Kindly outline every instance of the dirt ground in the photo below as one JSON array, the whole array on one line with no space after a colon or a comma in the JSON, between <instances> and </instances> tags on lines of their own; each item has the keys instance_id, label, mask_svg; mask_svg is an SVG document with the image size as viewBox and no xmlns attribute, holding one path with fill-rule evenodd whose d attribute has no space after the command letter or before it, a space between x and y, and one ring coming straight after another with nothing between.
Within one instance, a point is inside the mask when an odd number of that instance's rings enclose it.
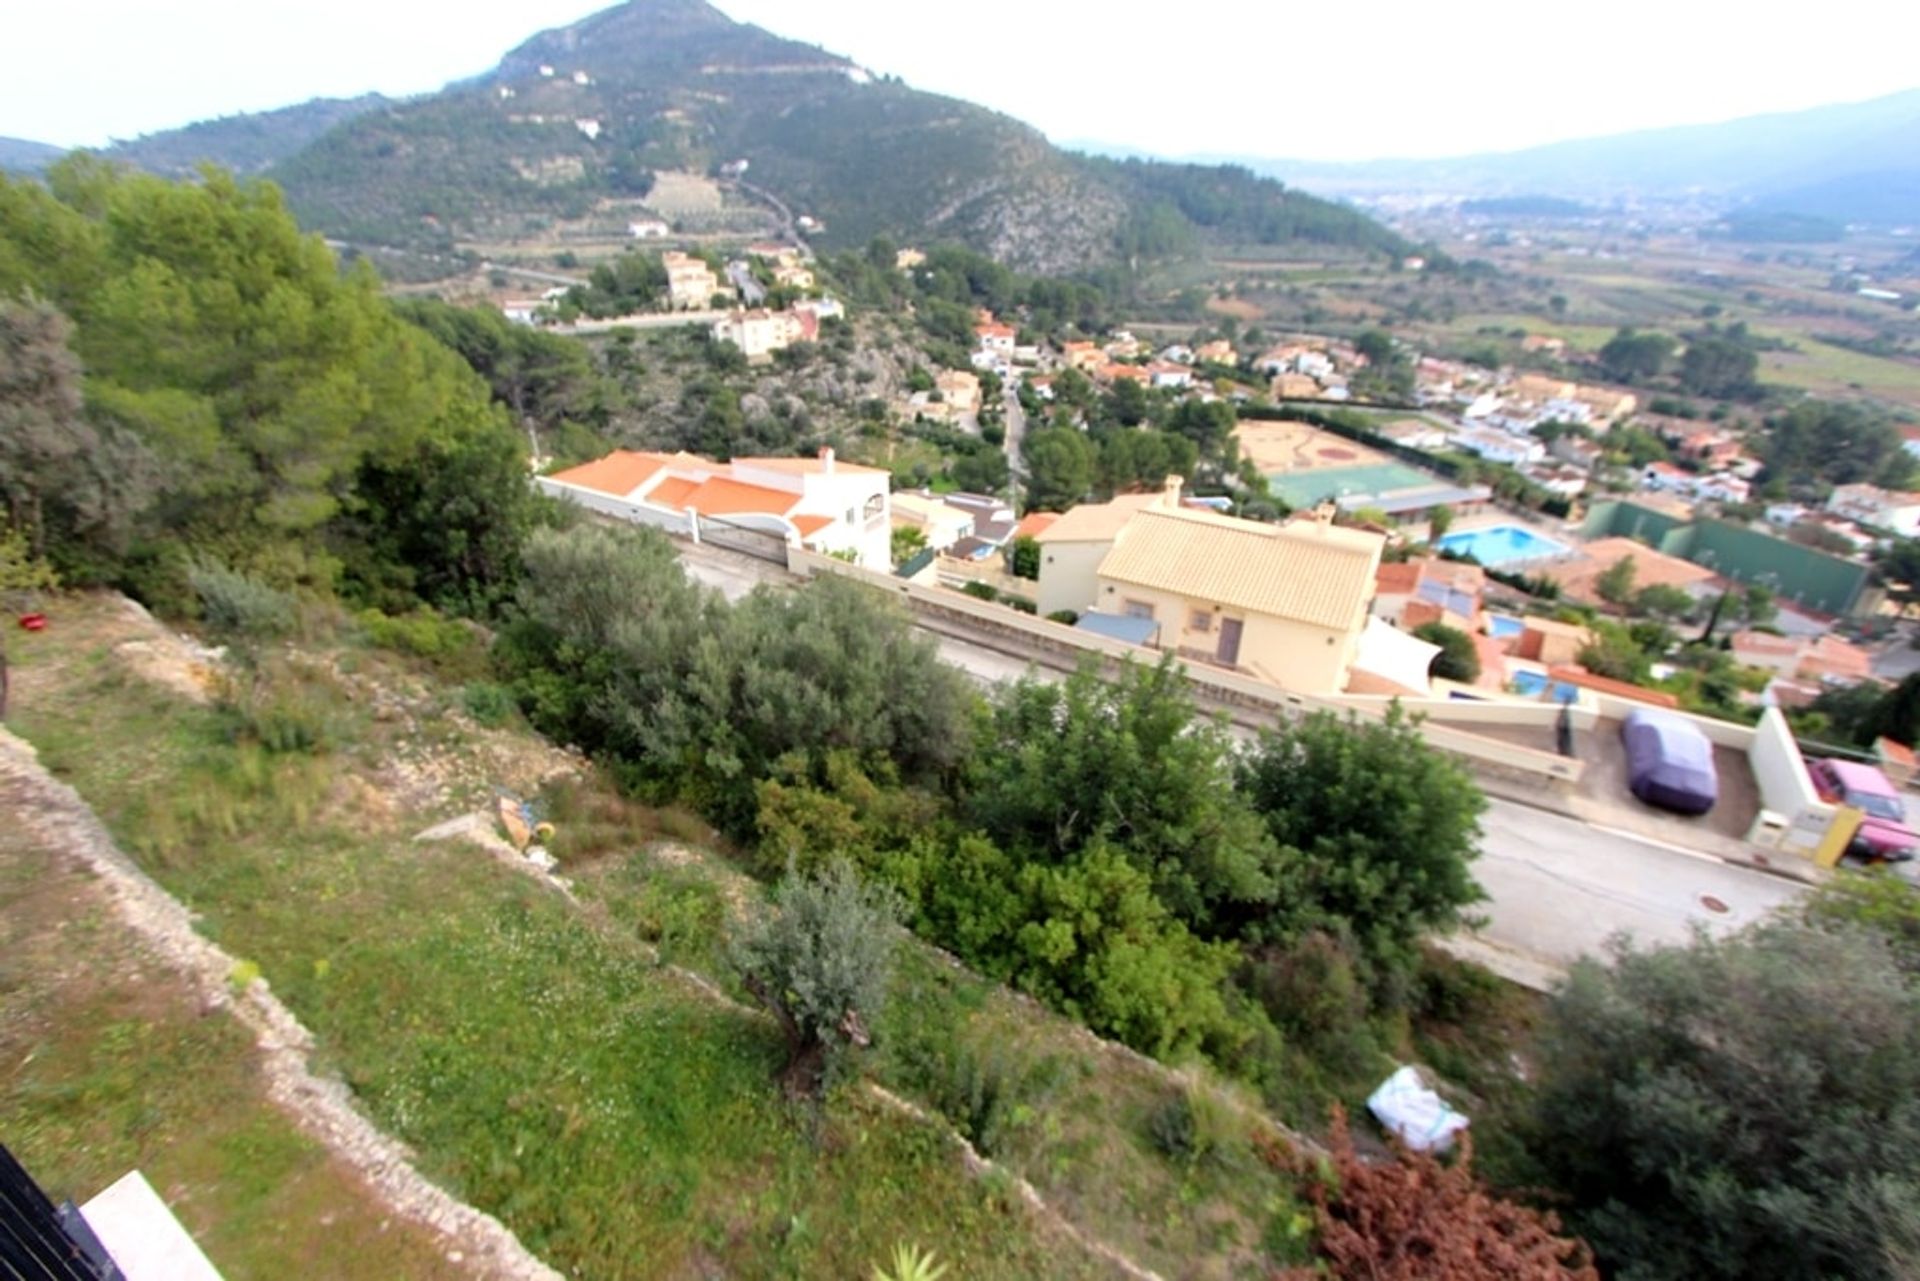
<instances>
[{"instance_id":1,"label":"dirt ground","mask_svg":"<svg viewBox=\"0 0 1920 1281\"><path fill-rule=\"evenodd\" d=\"M1264 474L1375 464L1393 461L1380 453L1306 423L1287 421L1243 421L1233 433L1243 454Z\"/></svg>"}]
</instances>

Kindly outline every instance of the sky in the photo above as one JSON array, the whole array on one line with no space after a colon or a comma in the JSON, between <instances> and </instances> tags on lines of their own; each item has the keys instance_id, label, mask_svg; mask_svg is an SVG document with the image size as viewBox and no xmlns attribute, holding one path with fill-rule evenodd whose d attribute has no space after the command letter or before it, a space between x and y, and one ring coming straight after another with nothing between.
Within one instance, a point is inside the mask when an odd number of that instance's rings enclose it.
<instances>
[{"instance_id":1,"label":"sky","mask_svg":"<svg viewBox=\"0 0 1920 1281\"><path fill-rule=\"evenodd\" d=\"M1376 0L1370 5L1219 0L1192 8L1137 0L1039 0L995 6L924 0L718 0L728 15L831 50L918 87L969 99L1022 118L1061 142L1096 142L1167 155L1220 154L1327 161L1453 155L1867 98L1919 86L1920 7L1909 0L1827 0L1816 9L1763 0L1736 6L1699 0L1616 0L1600 5L1543 5L1534 0ZM0 134L62 145L93 145L224 114L288 105L312 97L419 93L485 70L525 37L606 7L602 0L107 0L5 0L5 68L0 74Z\"/></svg>"}]
</instances>

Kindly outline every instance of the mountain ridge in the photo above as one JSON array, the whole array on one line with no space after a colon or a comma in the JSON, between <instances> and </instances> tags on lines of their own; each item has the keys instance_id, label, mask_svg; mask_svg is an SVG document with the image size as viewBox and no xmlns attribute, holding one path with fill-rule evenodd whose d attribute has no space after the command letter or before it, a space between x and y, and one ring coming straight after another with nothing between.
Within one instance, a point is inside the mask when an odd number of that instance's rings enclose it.
<instances>
[{"instance_id":1,"label":"mountain ridge","mask_svg":"<svg viewBox=\"0 0 1920 1281\"><path fill-rule=\"evenodd\" d=\"M1679 125L1559 141L1528 148L1431 159L1391 159L1345 163L1308 162L1262 157L1195 157L1244 164L1258 172L1306 184L1331 193L1362 195L1420 191L1467 196L1543 195L1580 199L1696 194L1781 208L1796 191L1821 189L1820 207L1796 211L1867 220L1920 220L1920 205L1902 201L1894 210L1873 199L1876 186L1894 176L1920 176L1920 87L1865 100L1747 116L1716 123ZM1874 213L1873 219L1843 211L1855 209Z\"/></svg>"},{"instance_id":2,"label":"mountain ridge","mask_svg":"<svg viewBox=\"0 0 1920 1281\"><path fill-rule=\"evenodd\" d=\"M1126 171L1062 151L1028 124L965 101L922 92L825 50L734 21L701 0L632 0L564 27L539 32L506 53L495 68L444 90L358 114L271 168L304 223L343 237L444 247L457 236L518 235L648 193L654 171L711 172L744 159L754 183L825 224L829 247L862 243L875 234L967 243L1013 265L1046 272L1082 269L1233 235L1302 238L1382 255L1407 252L1405 241L1362 216L1272 182L1168 166L1164 172Z\"/></svg>"}]
</instances>

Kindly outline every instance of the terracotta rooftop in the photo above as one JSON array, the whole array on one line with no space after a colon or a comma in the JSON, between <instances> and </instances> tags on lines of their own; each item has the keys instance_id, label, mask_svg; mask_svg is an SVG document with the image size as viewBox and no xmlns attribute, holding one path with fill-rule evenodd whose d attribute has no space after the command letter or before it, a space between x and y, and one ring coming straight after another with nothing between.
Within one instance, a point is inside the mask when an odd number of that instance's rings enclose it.
<instances>
[{"instance_id":1,"label":"terracotta rooftop","mask_svg":"<svg viewBox=\"0 0 1920 1281\"><path fill-rule=\"evenodd\" d=\"M616 497L626 497L669 463L669 459L663 455L627 450L616 450L603 458L552 474L548 479Z\"/></svg>"},{"instance_id":2,"label":"terracotta rooftop","mask_svg":"<svg viewBox=\"0 0 1920 1281\"><path fill-rule=\"evenodd\" d=\"M1041 543L1112 541L1137 513L1161 501L1164 496L1160 491L1141 494L1119 495L1107 503L1076 505L1035 536Z\"/></svg>"}]
</instances>

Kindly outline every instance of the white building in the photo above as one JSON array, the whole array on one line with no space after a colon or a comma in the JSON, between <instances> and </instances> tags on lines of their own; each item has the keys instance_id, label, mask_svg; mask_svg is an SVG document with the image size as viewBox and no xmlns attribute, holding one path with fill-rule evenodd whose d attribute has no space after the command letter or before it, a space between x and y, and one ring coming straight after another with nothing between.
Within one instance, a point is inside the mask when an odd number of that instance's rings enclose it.
<instances>
[{"instance_id":1,"label":"white building","mask_svg":"<svg viewBox=\"0 0 1920 1281\"><path fill-rule=\"evenodd\" d=\"M1455 447L1474 454L1488 461L1516 466L1540 461L1546 454L1546 449L1540 442L1534 439L1486 429L1465 429L1452 433L1450 440Z\"/></svg>"},{"instance_id":2,"label":"white building","mask_svg":"<svg viewBox=\"0 0 1920 1281\"><path fill-rule=\"evenodd\" d=\"M574 120L575 128L590 140L597 140L601 130L601 123L596 119L584 118Z\"/></svg>"},{"instance_id":3,"label":"white building","mask_svg":"<svg viewBox=\"0 0 1920 1281\"><path fill-rule=\"evenodd\" d=\"M891 572L890 474L882 469L838 462L831 447L815 458L747 457L721 463L683 453L670 455L621 450L588 464L535 479L537 489L608 516L719 544L788 544L827 554L851 553L857 564L884 572Z\"/></svg>"},{"instance_id":4,"label":"white building","mask_svg":"<svg viewBox=\"0 0 1920 1281\"><path fill-rule=\"evenodd\" d=\"M810 317L790 311L774 312L764 309L734 311L713 325L712 335L716 341L732 343L740 348L750 361L764 358L797 342L811 340L818 323Z\"/></svg>"},{"instance_id":5,"label":"white building","mask_svg":"<svg viewBox=\"0 0 1920 1281\"><path fill-rule=\"evenodd\" d=\"M1920 494L1889 491L1870 484L1854 484L1835 487L1826 505L1827 510L1868 527L1885 530L1901 537L1913 537L1920 533Z\"/></svg>"},{"instance_id":6,"label":"white building","mask_svg":"<svg viewBox=\"0 0 1920 1281\"><path fill-rule=\"evenodd\" d=\"M709 266L702 260L677 251L669 251L662 254L661 262L667 273L669 303L675 310L693 310L709 307L721 287L719 279Z\"/></svg>"},{"instance_id":7,"label":"white building","mask_svg":"<svg viewBox=\"0 0 1920 1281\"><path fill-rule=\"evenodd\" d=\"M631 221L628 225L628 232L631 238L642 240L666 238L670 233L671 228L666 221L659 219L642 219Z\"/></svg>"}]
</instances>

